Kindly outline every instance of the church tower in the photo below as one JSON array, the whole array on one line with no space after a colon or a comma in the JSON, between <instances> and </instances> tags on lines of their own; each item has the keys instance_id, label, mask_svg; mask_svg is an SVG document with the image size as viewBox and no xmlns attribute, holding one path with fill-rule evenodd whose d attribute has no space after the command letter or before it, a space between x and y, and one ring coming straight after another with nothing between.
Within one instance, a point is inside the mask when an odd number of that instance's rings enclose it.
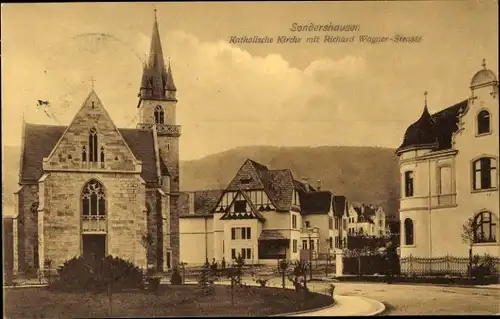
<instances>
[{"instance_id":1,"label":"church tower","mask_svg":"<svg viewBox=\"0 0 500 319\"><path fill-rule=\"evenodd\" d=\"M180 186L179 175L179 140L181 133L181 126L176 124L176 106L177 102L176 95L177 90L174 81L170 59L166 67L164 59L155 9L155 18L153 26L150 50L148 58L143 65L143 71L138 101L139 121L137 128L154 130L155 142L160 158L168 168L170 177L168 182L163 180L159 182L163 191L169 195L171 245L172 249L172 264L177 266L179 255L179 244L178 217L179 213L178 198Z\"/></svg>"}]
</instances>

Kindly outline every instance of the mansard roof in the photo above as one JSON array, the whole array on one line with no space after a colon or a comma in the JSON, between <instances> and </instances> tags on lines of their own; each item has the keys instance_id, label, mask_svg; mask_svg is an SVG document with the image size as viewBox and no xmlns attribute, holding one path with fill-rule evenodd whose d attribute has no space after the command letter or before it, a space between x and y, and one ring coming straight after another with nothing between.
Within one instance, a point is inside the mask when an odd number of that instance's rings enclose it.
<instances>
[{"instance_id":1,"label":"mansard roof","mask_svg":"<svg viewBox=\"0 0 500 319\"><path fill-rule=\"evenodd\" d=\"M43 158L48 157L51 152L65 131L67 126L44 125L25 123L22 155L19 180L21 182L36 182L43 174ZM142 168L141 177L147 182L154 183L158 181L156 171L155 152L153 136L151 131L135 129L118 129L136 158L142 162ZM166 164L160 159L161 174L164 176L169 174Z\"/></svg>"},{"instance_id":2,"label":"mansard roof","mask_svg":"<svg viewBox=\"0 0 500 319\"><path fill-rule=\"evenodd\" d=\"M407 150L413 148L423 147L431 149L433 151L443 150L452 148L452 136L458 129L458 116L468 106L468 100L467 99L458 103L436 113L430 115L426 106L420 118L414 123L408 127L405 133L402 144L399 147L396 152L398 155Z\"/></svg>"}]
</instances>

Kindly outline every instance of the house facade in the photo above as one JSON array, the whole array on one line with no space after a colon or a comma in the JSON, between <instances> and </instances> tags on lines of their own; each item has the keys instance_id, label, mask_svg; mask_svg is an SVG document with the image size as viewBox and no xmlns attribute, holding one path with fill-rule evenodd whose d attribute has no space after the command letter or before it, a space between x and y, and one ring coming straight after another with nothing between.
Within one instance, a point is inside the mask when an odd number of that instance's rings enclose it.
<instances>
[{"instance_id":1,"label":"house facade","mask_svg":"<svg viewBox=\"0 0 500 319\"><path fill-rule=\"evenodd\" d=\"M13 224L14 271L27 272L34 269L44 269L44 260L51 260L54 269L75 256L85 255L99 258L108 255L124 258L141 267L153 266L159 270L169 268L178 261L178 217L179 163L178 149L180 129L176 122L176 90L170 65L165 67L157 22L155 17L149 59L144 65L137 108L140 115L136 130L117 128L95 91L91 91L68 126L55 126L24 123L23 127L19 179L20 188L16 193L17 214ZM144 245L144 238L148 238L149 245Z\"/></svg>"},{"instance_id":2,"label":"house facade","mask_svg":"<svg viewBox=\"0 0 500 319\"><path fill-rule=\"evenodd\" d=\"M273 170L248 158L240 168L233 179L225 189L187 193L183 195L183 201L188 203L180 216L180 257L182 261L192 265L203 263L207 260L225 261L229 263L239 255L245 259L247 264L273 264L279 259L297 260L311 257L316 258L326 254L333 254L334 250L340 247L339 242L342 235L341 220L347 209L347 200L342 196L335 196L330 192L312 187L306 180L297 181L288 169Z\"/></svg>"},{"instance_id":3,"label":"house facade","mask_svg":"<svg viewBox=\"0 0 500 319\"><path fill-rule=\"evenodd\" d=\"M399 159L401 178L400 218L401 224L401 256L441 257L446 255L461 256L468 256L468 244L462 241L463 226L470 217L474 219L473 229L474 235L473 253L482 255L486 253L496 256L500 255L500 245L498 239L499 226L498 161L499 154L498 133L499 122L498 83L496 75L483 63L483 67L472 78L470 84L470 96L449 107L431 115L427 107L427 98L421 117L407 129L402 143L397 152Z\"/></svg>"},{"instance_id":4,"label":"house facade","mask_svg":"<svg viewBox=\"0 0 500 319\"><path fill-rule=\"evenodd\" d=\"M346 220L347 228L347 235L361 235L379 237L383 237L388 235L387 222L386 224L387 217L382 207L374 207L373 205L355 204L349 205L348 213L344 216L344 220Z\"/></svg>"}]
</instances>

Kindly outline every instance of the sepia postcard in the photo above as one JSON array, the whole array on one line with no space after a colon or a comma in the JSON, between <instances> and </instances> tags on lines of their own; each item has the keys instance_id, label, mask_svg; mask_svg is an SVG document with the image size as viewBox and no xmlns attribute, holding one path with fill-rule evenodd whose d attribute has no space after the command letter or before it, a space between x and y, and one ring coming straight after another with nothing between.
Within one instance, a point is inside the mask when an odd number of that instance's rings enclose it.
<instances>
[{"instance_id":1,"label":"sepia postcard","mask_svg":"<svg viewBox=\"0 0 500 319\"><path fill-rule=\"evenodd\" d=\"M500 315L499 129L498 0L430 1L193 2L2 3L1 8L2 246L4 318L56 318L261 316Z\"/></svg>"}]
</instances>

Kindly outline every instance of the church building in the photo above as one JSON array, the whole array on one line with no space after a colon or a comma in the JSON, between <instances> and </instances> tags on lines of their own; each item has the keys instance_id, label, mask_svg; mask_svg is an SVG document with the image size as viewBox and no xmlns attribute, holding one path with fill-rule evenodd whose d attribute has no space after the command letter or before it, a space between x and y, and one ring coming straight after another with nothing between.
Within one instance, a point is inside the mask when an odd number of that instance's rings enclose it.
<instances>
[{"instance_id":1,"label":"church building","mask_svg":"<svg viewBox=\"0 0 500 319\"><path fill-rule=\"evenodd\" d=\"M75 256L87 255L100 258L109 255L126 259L143 268L148 267L164 270L176 266L179 258L178 220L179 176L179 149L180 127L176 122L176 88L170 64L165 65L157 22L155 17L148 60L144 63L137 107L139 120L135 129L117 128L96 92L92 89L68 126L58 126L23 123L22 143L19 178L20 187L16 194L17 216L14 220L14 258L13 263L14 273L46 268L46 261L50 260L54 269Z\"/></svg>"},{"instance_id":2,"label":"church building","mask_svg":"<svg viewBox=\"0 0 500 319\"><path fill-rule=\"evenodd\" d=\"M473 242L472 254L500 256L499 229L499 193L498 189L499 123L498 81L494 72L486 68L486 63L472 78L470 84L470 95L451 106L433 114L429 112L426 99L422 114L419 119L408 127L397 153L399 159L402 190L402 197L400 201L401 237L401 256L432 257L443 257L447 255L458 257L468 257L469 243L462 241L463 226L472 217Z\"/></svg>"}]
</instances>

